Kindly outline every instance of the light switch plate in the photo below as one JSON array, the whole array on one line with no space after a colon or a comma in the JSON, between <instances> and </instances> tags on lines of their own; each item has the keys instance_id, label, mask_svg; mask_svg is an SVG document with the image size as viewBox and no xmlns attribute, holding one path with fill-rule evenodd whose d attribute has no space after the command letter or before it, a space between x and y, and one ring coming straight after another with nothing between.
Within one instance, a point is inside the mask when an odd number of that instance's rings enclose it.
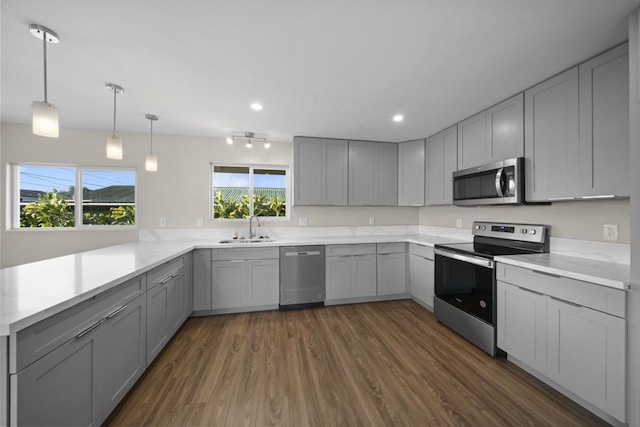
<instances>
[{"instance_id":1,"label":"light switch plate","mask_svg":"<svg viewBox=\"0 0 640 427\"><path fill-rule=\"evenodd\" d=\"M462 219L457 219L456 222L456 227L458 228L462 228Z\"/></svg>"},{"instance_id":2,"label":"light switch plate","mask_svg":"<svg viewBox=\"0 0 640 427\"><path fill-rule=\"evenodd\" d=\"M606 240L613 241L617 241L618 239L618 225L616 224L604 224L603 229L603 239Z\"/></svg>"},{"instance_id":3,"label":"light switch plate","mask_svg":"<svg viewBox=\"0 0 640 427\"><path fill-rule=\"evenodd\" d=\"M375 218L373 217L369 217L369 225L375 225Z\"/></svg>"},{"instance_id":4,"label":"light switch plate","mask_svg":"<svg viewBox=\"0 0 640 427\"><path fill-rule=\"evenodd\" d=\"M197 227L202 227L204 226L204 222L203 217L197 217Z\"/></svg>"},{"instance_id":5,"label":"light switch plate","mask_svg":"<svg viewBox=\"0 0 640 427\"><path fill-rule=\"evenodd\" d=\"M166 227L167 224L166 219L165 217L160 217L159 222L159 226L162 227Z\"/></svg>"},{"instance_id":6,"label":"light switch plate","mask_svg":"<svg viewBox=\"0 0 640 427\"><path fill-rule=\"evenodd\" d=\"M307 226L308 224L308 219L305 217L300 217L298 222L299 224L299 226Z\"/></svg>"}]
</instances>

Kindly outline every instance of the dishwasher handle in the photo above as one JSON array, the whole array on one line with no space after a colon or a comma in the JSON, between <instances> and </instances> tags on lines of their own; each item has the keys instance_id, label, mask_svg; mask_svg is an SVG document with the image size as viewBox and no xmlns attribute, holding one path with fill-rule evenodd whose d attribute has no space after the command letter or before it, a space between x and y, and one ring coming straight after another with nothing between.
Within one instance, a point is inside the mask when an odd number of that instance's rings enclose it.
<instances>
[{"instance_id":1,"label":"dishwasher handle","mask_svg":"<svg viewBox=\"0 0 640 427\"><path fill-rule=\"evenodd\" d=\"M308 256L319 256L321 255L320 251L308 251L304 252L285 252L285 256L289 257Z\"/></svg>"}]
</instances>

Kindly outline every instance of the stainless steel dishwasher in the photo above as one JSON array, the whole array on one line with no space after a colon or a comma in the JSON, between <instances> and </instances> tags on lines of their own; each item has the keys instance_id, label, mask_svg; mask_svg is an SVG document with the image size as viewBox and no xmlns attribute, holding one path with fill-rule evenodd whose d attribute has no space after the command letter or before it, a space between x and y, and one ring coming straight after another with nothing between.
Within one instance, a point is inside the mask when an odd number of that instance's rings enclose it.
<instances>
[{"instance_id":1,"label":"stainless steel dishwasher","mask_svg":"<svg viewBox=\"0 0 640 427\"><path fill-rule=\"evenodd\" d=\"M292 309L313 306L324 306L325 294L325 246L286 246L280 248L280 309Z\"/></svg>"}]
</instances>

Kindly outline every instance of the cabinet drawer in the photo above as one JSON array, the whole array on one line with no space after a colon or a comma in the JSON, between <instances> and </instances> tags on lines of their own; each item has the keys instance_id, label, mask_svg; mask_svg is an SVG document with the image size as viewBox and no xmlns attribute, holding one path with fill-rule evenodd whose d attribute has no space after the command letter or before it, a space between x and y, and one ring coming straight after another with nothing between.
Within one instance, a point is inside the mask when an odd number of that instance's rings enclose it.
<instances>
[{"instance_id":1,"label":"cabinet drawer","mask_svg":"<svg viewBox=\"0 0 640 427\"><path fill-rule=\"evenodd\" d=\"M345 244L343 245L332 245L326 246L325 252L326 256L339 256L362 255L376 255L376 244Z\"/></svg>"},{"instance_id":2,"label":"cabinet drawer","mask_svg":"<svg viewBox=\"0 0 640 427\"><path fill-rule=\"evenodd\" d=\"M52 351L113 311L118 309L128 302L146 291L146 282L145 275L141 275L116 287L38 323L17 333L16 356L11 358L11 372L15 373Z\"/></svg>"},{"instance_id":3,"label":"cabinet drawer","mask_svg":"<svg viewBox=\"0 0 640 427\"><path fill-rule=\"evenodd\" d=\"M212 249L212 261L231 260L265 259L279 259L279 247L262 247L260 248L239 248L217 249Z\"/></svg>"},{"instance_id":4,"label":"cabinet drawer","mask_svg":"<svg viewBox=\"0 0 640 427\"><path fill-rule=\"evenodd\" d=\"M434 249L431 247L410 243L409 246L409 250L410 254L412 254L420 256L427 259L434 260Z\"/></svg>"},{"instance_id":5,"label":"cabinet drawer","mask_svg":"<svg viewBox=\"0 0 640 427\"><path fill-rule=\"evenodd\" d=\"M395 242L391 243L377 243L377 252L378 254L401 253L406 251L406 243L402 242Z\"/></svg>"},{"instance_id":6,"label":"cabinet drawer","mask_svg":"<svg viewBox=\"0 0 640 427\"><path fill-rule=\"evenodd\" d=\"M181 256L169 261L168 261L152 270L147 273L147 288L150 289L173 275L185 267L186 259L185 261L185 256Z\"/></svg>"},{"instance_id":7,"label":"cabinet drawer","mask_svg":"<svg viewBox=\"0 0 640 427\"><path fill-rule=\"evenodd\" d=\"M498 263L497 272L497 279L522 288L528 289L566 301L626 319L626 292L621 290L569 278L547 274L533 270Z\"/></svg>"}]
</instances>

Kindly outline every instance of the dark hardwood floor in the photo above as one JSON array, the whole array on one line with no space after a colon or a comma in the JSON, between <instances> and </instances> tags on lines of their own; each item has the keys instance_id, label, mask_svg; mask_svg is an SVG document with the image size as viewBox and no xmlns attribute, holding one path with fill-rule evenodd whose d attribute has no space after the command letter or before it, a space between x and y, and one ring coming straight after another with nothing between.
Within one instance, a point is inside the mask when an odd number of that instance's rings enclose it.
<instances>
[{"instance_id":1,"label":"dark hardwood floor","mask_svg":"<svg viewBox=\"0 0 640 427\"><path fill-rule=\"evenodd\" d=\"M109 419L105 425L186 425L217 426L272 425L295 426L377 426L382 425L433 426L574 426L607 425L603 421L502 358L491 358L436 321L431 313L411 300L348 305L293 311L276 311L192 318L188 320Z\"/></svg>"}]
</instances>

